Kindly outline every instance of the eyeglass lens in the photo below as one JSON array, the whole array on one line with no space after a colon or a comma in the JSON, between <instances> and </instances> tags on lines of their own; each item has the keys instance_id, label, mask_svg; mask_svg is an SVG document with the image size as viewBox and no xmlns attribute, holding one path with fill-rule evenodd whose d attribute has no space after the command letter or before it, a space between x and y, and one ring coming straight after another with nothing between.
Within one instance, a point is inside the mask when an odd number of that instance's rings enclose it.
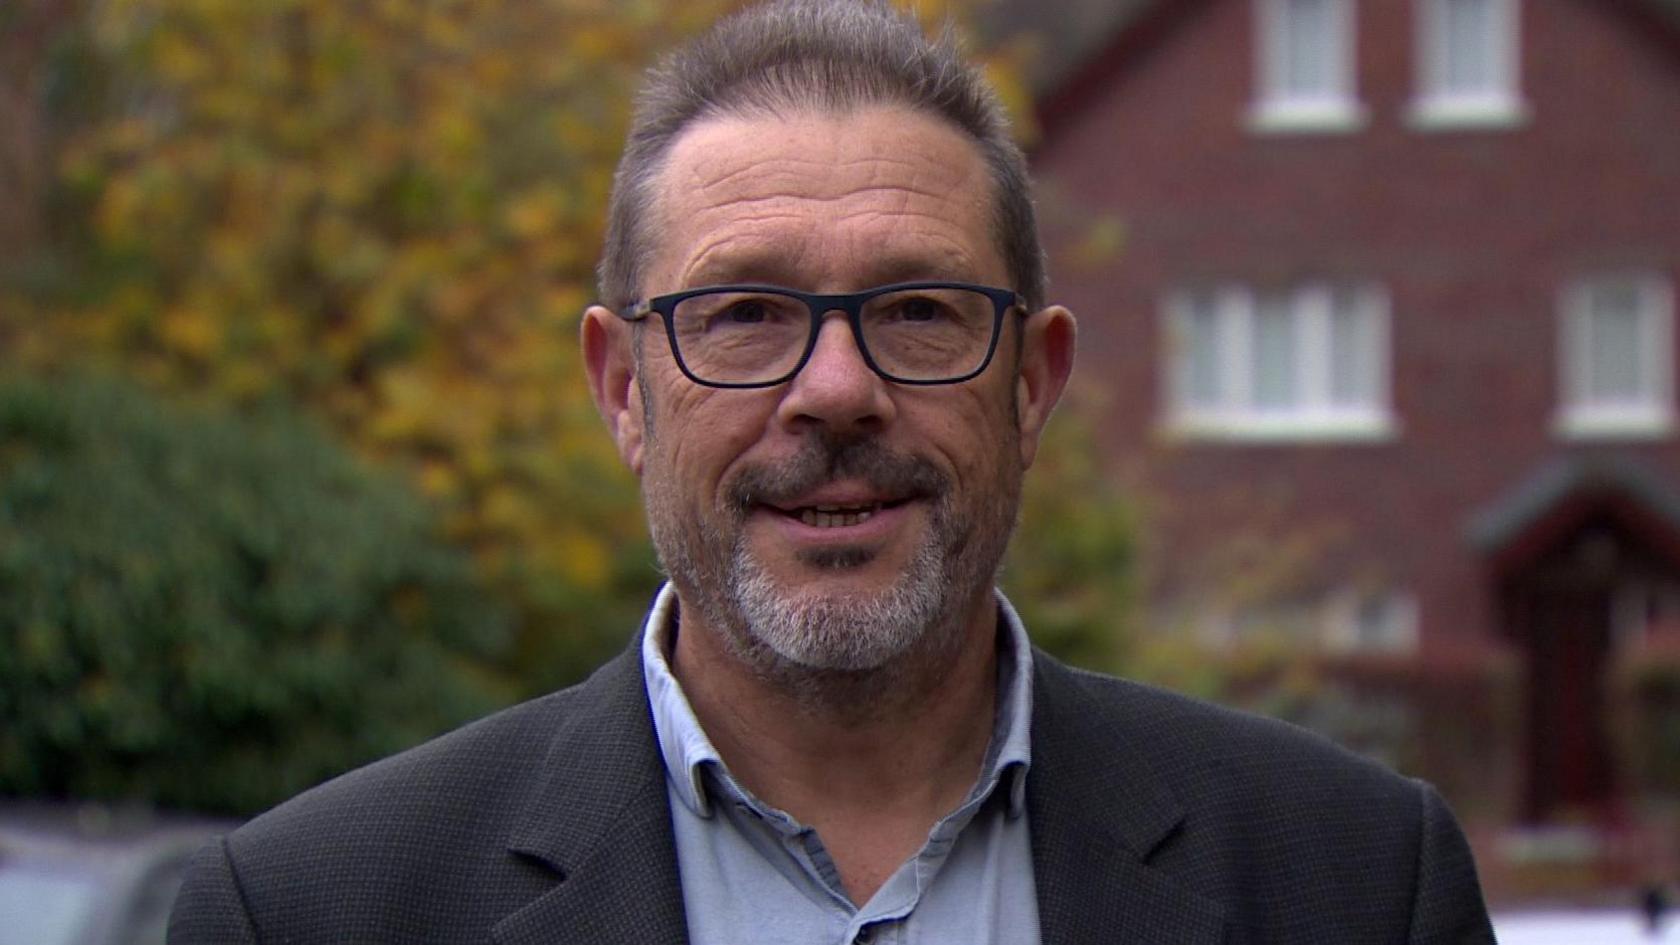
<instances>
[{"instance_id":1,"label":"eyeglass lens","mask_svg":"<svg viewBox=\"0 0 1680 945\"><path fill-rule=\"evenodd\" d=\"M714 383L752 383L778 379L794 369L804 352L814 326L810 311L801 299L771 292L724 291L697 295L684 300L674 308L672 325L680 357L695 376ZM957 288L920 288L877 295L865 302L860 312L861 344L884 373L903 380L934 381L965 376L981 366L990 347L996 320L994 301L983 293Z\"/></svg>"}]
</instances>

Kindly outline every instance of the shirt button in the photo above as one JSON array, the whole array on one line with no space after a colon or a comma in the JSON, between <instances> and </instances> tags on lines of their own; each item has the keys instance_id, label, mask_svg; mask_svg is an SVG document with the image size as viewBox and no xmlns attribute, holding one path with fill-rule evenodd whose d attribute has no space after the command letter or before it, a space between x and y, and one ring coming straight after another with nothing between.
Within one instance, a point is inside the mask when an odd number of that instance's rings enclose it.
<instances>
[{"instance_id":1,"label":"shirt button","mask_svg":"<svg viewBox=\"0 0 1680 945\"><path fill-rule=\"evenodd\" d=\"M857 934L854 939L854 945L871 945L875 938L875 933L873 927L863 927Z\"/></svg>"}]
</instances>

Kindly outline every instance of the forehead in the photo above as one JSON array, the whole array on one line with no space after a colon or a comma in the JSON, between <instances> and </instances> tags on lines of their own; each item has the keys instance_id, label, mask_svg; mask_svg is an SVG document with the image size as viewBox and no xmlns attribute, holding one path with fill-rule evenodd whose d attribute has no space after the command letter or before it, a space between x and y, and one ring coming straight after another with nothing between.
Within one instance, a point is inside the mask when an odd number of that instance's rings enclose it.
<instances>
[{"instance_id":1,"label":"forehead","mask_svg":"<svg viewBox=\"0 0 1680 945\"><path fill-rule=\"evenodd\" d=\"M1004 275L992 227L993 185L977 146L964 134L937 118L904 108L874 107L841 114L814 112L709 118L687 129L673 145L657 187L655 251L648 273L652 293L728 281L766 281L812 289L842 289L916 278L998 282Z\"/></svg>"}]
</instances>

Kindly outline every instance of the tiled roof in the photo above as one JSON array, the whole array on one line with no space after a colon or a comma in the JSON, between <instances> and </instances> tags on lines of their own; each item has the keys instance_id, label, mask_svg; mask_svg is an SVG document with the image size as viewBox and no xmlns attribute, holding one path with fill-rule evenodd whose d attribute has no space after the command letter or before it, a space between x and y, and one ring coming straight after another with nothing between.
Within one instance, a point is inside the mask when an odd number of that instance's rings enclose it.
<instances>
[{"instance_id":1,"label":"tiled roof","mask_svg":"<svg viewBox=\"0 0 1680 945\"><path fill-rule=\"evenodd\" d=\"M1510 492L1482 510L1467 526L1465 536L1474 547L1494 553L1513 541L1571 498L1618 496L1628 498L1675 533L1680 534L1680 494L1660 476L1635 460L1616 456L1572 457L1561 458L1541 468Z\"/></svg>"}]
</instances>

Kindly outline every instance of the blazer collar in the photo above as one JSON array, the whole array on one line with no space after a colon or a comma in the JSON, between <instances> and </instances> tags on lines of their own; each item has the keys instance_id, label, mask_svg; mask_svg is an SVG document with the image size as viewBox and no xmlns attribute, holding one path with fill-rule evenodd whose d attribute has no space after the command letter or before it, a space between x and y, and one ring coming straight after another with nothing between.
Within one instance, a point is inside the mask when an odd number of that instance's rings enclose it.
<instances>
[{"instance_id":1,"label":"blazer collar","mask_svg":"<svg viewBox=\"0 0 1680 945\"><path fill-rule=\"evenodd\" d=\"M637 646L640 634L628 649L567 696L567 712L551 742L543 772L515 823L507 845L513 854L536 868L552 871L557 883L545 894L501 921L493 930L493 940L501 945L532 945L555 942L632 943L685 943L687 934L663 765L654 739Z\"/></svg>"},{"instance_id":2,"label":"blazer collar","mask_svg":"<svg viewBox=\"0 0 1680 945\"><path fill-rule=\"evenodd\" d=\"M630 647L569 695L569 710L551 742L543 771L511 831L508 846L513 855L556 877L550 891L503 919L492 932L498 945L534 945L558 941L610 943L686 943L687 933L665 778L643 682L638 635ZM1086 690L1095 680L1039 652L1033 655L1032 768L1027 779L1027 803L1043 945L1214 945L1228 942L1224 909L1149 864L1151 858L1175 833L1185 816L1181 804L1128 737L1124 719Z\"/></svg>"},{"instance_id":3,"label":"blazer collar","mask_svg":"<svg viewBox=\"0 0 1680 945\"><path fill-rule=\"evenodd\" d=\"M1088 692L1096 678L1064 666L1041 651L1036 653L1032 739L1035 762L1027 780L1027 802L1042 941L1047 945L1150 945L1168 940L1178 945L1211 945L1228 942L1226 917L1222 906L1190 890L1150 862L1155 852L1169 843L1185 817L1183 807L1127 733L1126 718Z\"/></svg>"}]
</instances>

